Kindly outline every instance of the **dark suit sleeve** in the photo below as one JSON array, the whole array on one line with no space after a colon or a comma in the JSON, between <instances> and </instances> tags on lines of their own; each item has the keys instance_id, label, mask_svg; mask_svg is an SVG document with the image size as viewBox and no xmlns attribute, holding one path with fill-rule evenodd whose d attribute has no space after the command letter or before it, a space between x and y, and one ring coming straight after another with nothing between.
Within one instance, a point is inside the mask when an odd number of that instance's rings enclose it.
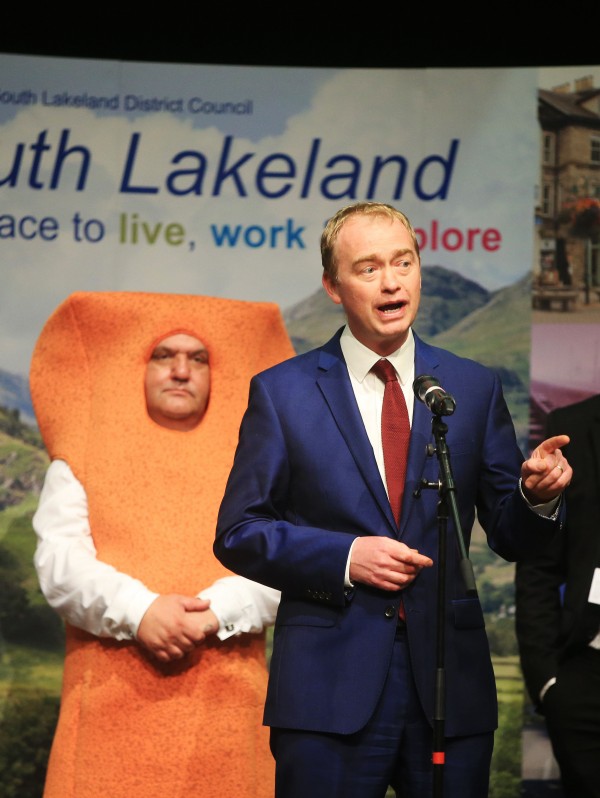
<instances>
[{"instance_id":1,"label":"dark suit sleeve","mask_svg":"<svg viewBox=\"0 0 600 798\"><path fill-rule=\"evenodd\" d=\"M564 580L562 569L563 557L560 553L561 543L564 534L562 530L551 543L548 551L534 561L527 560L518 562L516 566L515 585L516 617L516 631L523 674L528 692L534 705L540 710L539 694L545 683L551 678L556 676L558 669L558 654L560 649L561 603L560 587Z\"/></svg>"},{"instance_id":2,"label":"dark suit sleeve","mask_svg":"<svg viewBox=\"0 0 600 798\"><path fill-rule=\"evenodd\" d=\"M556 676L558 669L558 659L561 643L561 588L566 578L565 570L567 530L563 527L546 547L539 550L536 554L517 563L515 574L516 632L524 680L532 702L538 711L542 711L538 694L549 679ZM554 417L550 414L547 426L547 436L558 434L562 430L556 430Z\"/></svg>"}]
</instances>

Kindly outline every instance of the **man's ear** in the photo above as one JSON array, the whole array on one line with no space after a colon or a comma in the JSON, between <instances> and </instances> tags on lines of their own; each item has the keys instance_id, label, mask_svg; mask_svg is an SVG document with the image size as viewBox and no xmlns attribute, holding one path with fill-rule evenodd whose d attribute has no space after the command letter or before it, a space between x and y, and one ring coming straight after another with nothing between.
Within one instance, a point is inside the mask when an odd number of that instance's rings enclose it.
<instances>
[{"instance_id":1,"label":"man's ear","mask_svg":"<svg viewBox=\"0 0 600 798\"><path fill-rule=\"evenodd\" d=\"M331 299L335 304L341 304L342 301L339 295L338 289L338 285L336 281L332 280L329 274L323 271L322 280L322 284L325 290Z\"/></svg>"}]
</instances>

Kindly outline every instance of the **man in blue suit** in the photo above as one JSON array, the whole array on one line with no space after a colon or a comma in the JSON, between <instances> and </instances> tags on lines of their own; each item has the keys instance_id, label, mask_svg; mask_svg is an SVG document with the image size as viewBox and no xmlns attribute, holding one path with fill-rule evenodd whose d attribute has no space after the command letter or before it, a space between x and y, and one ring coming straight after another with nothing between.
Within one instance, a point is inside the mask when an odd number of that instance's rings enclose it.
<instances>
[{"instance_id":1,"label":"man in blue suit","mask_svg":"<svg viewBox=\"0 0 600 798\"><path fill-rule=\"evenodd\" d=\"M569 439L561 434L543 442L524 463L498 376L486 367L424 343L411 331L420 301L421 271L418 243L409 219L391 206L363 201L341 209L329 221L321 237L324 288L334 303L343 305L348 322L327 344L254 376L236 455L219 514L214 552L227 568L282 591L275 629L264 721L271 729L271 746L276 762L276 798L383 798L390 784L401 798L424 798L433 794L434 782L434 719L439 717L437 678L438 553L440 530L438 490L419 490L424 479L436 485L440 478L438 462L431 454L433 418L425 402L415 402L411 388L416 375L431 375L455 398L456 410L448 420L445 438L451 459L456 504L467 548L476 512L492 550L511 562L546 544L562 524L564 509L560 496L573 474L560 449ZM453 522L447 525L443 626L445 642L443 789L445 798L486 798L497 717L495 681L480 602L465 586ZM411 425L405 487L399 524L395 519L387 495L381 429L384 384L370 369L383 357L391 362L402 386Z\"/></svg>"}]
</instances>

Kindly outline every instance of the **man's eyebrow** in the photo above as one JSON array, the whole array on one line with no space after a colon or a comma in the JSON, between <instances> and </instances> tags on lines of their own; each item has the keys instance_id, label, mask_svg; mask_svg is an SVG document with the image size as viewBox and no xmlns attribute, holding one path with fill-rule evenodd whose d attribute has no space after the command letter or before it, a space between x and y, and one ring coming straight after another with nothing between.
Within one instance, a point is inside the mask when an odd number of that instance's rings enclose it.
<instances>
[{"instance_id":1,"label":"man's eyebrow","mask_svg":"<svg viewBox=\"0 0 600 798\"><path fill-rule=\"evenodd\" d=\"M376 253L369 253L362 256L353 261L353 265L359 265L365 262L369 262L381 260L381 256ZM395 251L392 256L392 260L407 255L416 255L415 250L411 247L403 247Z\"/></svg>"},{"instance_id":2,"label":"man's eyebrow","mask_svg":"<svg viewBox=\"0 0 600 798\"><path fill-rule=\"evenodd\" d=\"M169 347L165 345L159 345L152 350L152 355L162 354L166 354L173 355L183 351L179 349ZM204 354L208 355L208 351L204 346L199 348L188 352L182 352L189 357L193 357Z\"/></svg>"}]
</instances>

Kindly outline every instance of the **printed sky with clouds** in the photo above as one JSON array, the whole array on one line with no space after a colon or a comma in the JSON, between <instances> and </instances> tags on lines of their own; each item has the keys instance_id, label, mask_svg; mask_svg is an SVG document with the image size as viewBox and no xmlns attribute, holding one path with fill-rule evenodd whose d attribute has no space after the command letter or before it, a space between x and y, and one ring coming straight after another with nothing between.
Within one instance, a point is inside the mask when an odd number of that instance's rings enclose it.
<instances>
[{"instance_id":1,"label":"printed sky with clouds","mask_svg":"<svg viewBox=\"0 0 600 798\"><path fill-rule=\"evenodd\" d=\"M0 239L2 290L0 301L0 369L26 375L33 345L48 315L74 290L117 290L200 293L241 299L275 301L285 310L320 288L319 236L324 221L349 199L325 200L314 188L308 199L299 199L297 187L286 199L266 200L249 185L249 197L174 196L163 190L156 195L118 193L125 151L133 133L141 134L136 178L141 184L163 186L177 152L199 150L213 162L227 134L235 137L235 153L255 153L253 163L272 153L287 153L302 167L313 139L321 138L320 175L326 175L325 159L341 154L352 155L369 168L375 155L399 154L407 158L409 173L405 195L396 202L384 191L375 198L401 207L417 227L426 227L435 219L444 227L498 229L503 237L500 252L423 252L423 264L451 268L493 290L515 282L531 269L533 253L533 207L538 168L539 133L536 116L537 69L473 69L375 70L144 64L0 55L0 92L21 91L80 94L183 98L197 96L218 102L252 100L253 114L244 116L197 116L165 113L101 113L82 108L0 105L0 179L6 176L18 143L25 143L24 164L31 162L29 146L44 129L53 145L64 128L69 130L69 144L85 146L93 155L86 191L76 192L66 171L57 192L29 187L25 168L16 188L0 187L2 214L54 216L62 229L56 242ZM304 247L216 247L209 226L223 224L275 228L289 224L302 229ZM446 155L451 139L461 140L448 199L424 202L416 198L410 185L417 165L430 154ZM119 216L125 212L153 226L177 222L186 229L186 242L183 246L118 244ZM107 235L96 244L73 241L71 221L74 214L103 222ZM41 180L47 185L49 172L41 171Z\"/></svg>"}]
</instances>

